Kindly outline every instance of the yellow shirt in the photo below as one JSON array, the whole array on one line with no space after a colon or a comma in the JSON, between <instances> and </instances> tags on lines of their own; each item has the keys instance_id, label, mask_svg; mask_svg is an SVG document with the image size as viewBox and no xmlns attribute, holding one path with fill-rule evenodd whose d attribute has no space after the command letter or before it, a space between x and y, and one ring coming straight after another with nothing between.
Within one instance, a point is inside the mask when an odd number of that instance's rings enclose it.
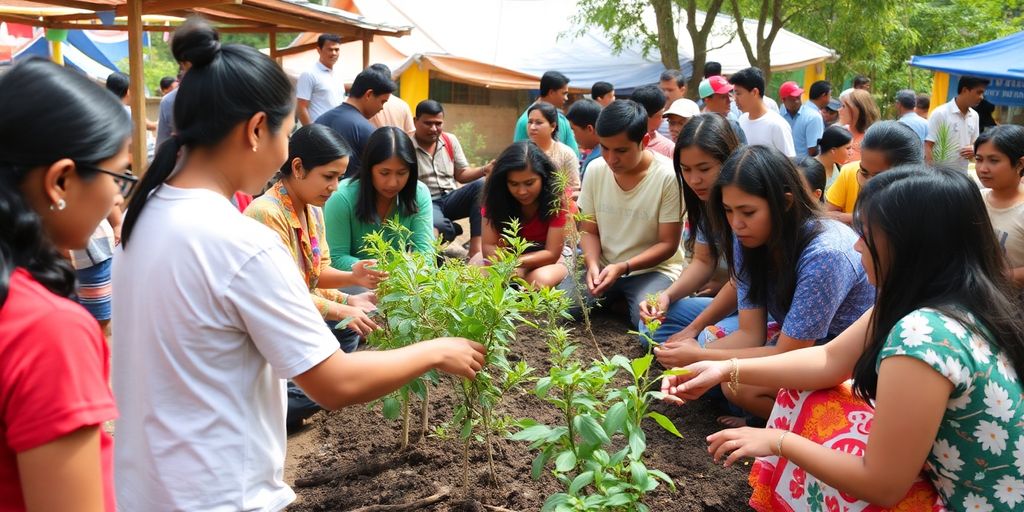
<instances>
[{"instance_id":1,"label":"yellow shirt","mask_svg":"<svg viewBox=\"0 0 1024 512\"><path fill-rule=\"evenodd\" d=\"M832 185L826 192L825 197L827 202L836 207L842 208L843 213L852 213L860 190L860 184L858 180L859 161L853 161L841 167L839 174Z\"/></svg>"}]
</instances>

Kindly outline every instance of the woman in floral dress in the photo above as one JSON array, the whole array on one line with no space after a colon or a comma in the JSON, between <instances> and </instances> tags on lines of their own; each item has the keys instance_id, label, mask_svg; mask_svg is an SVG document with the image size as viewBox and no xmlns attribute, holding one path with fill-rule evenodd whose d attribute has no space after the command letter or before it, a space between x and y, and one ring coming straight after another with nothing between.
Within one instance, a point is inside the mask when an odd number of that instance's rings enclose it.
<instances>
[{"instance_id":1,"label":"woman in floral dress","mask_svg":"<svg viewBox=\"0 0 1024 512\"><path fill-rule=\"evenodd\" d=\"M727 430L709 436L709 452L729 465L742 457L781 456L838 491L873 504L890 507L905 497L922 468L948 509L960 511L1021 510L1024 506L1024 393L1018 376L1024 369L1024 325L1016 295L1004 271L1004 261L976 185L960 172L916 166L884 173L868 183L856 208L855 225L861 236L856 247L878 292L875 307L829 344L766 358L692 364L687 375L666 378L663 388L673 403L693 399L719 382L809 390L836 387L852 374L856 395L873 402L875 411L863 456L832 449L785 430L744 428Z\"/></svg>"}]
</instances>

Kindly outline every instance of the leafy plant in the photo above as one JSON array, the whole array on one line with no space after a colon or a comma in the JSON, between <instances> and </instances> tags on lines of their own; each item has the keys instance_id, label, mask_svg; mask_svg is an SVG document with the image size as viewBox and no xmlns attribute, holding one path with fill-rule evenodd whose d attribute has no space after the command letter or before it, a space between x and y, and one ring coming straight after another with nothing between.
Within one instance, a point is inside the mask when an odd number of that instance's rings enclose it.
<instances>
[{"instance_id":1,"label":"leafy plant","mask_svg":"<svg viewBox=\"0 0 1024 512\"><path fill-rule=\"evenodd\" d=\"M451 133L456 136L462 148L464 154L469 164L473 166L485 164L488 160L483 153L486 146L486 137L478 130L473 122L464 122L455 126Z\"/></svg>"},{"instance_id":2,"label":"leafy plant","mask_svg":"<svg viewBox=\"0 0 1024 512\"><path fill-rule=\"evenodd\" d=\"M494 464L492 438L494 433L503 434L508 431L510 420L493 414L501 400L518 386L530 380L533 369L523 362L510 363L508 355L520 324L532 325L523 315L544 311L552 318L564 307L564 294L556 290L533 290L516 275L518 261L528 243L514 235L519 232L518 222L514 221L505 229L504 242L488 267L472 266L460 260L446 259L442 265L436 267L437 250L428 254L405 252L411 232L395 223L386 224L385 231L368 235L366 241L372 256L378 260L378 267L390 274L378 287L378 302L383 328L371 336L371 342L382 349L403 346L426 338L446 336L466 337L486 346L485 365L473 381L461 379L453 382L458 399L450 422L434 428L434 435L446 438L456 432L463 443L463 483L467 493L469 489L469 451L473 442L481 442L485 445L491 482L498 483ZM402 448L409 443L409 401L414 394L423 400L420 430L422 439L427 433L428 391L430 382L437 383L437 374L429 374L406 386L383 401L385 417L403 419Z\"/></svg>"},{"instance_id":3,"label":"leafy plant","mask_svg":"<svg viewBox=\"0 0 1024 512\"><path fill-rule=\"evenodd\" d=\"M550 462L554 462L553 474L566 488L565 492L556 493L546 500L543 511L625 510L649 510L641 501L644 494L653 490L662 482L674 489L674 481L663 472L649 468L642 462L647 440L641 425L644 419L651 419L676 436L682 437L672 422L662 414L649 410L650 404L663 396L655 389L661 378L651 376L653 355L649 353L633 361L617 354L610 359L602 358L588 366L575 362L568 364L553 364L548 376L537 380L535 394L561 410L564 424L547 426L528 419L520 423L522 429L510 438L530 442L530 449L540 450L533 463L531 475L534 479L540 478ZM565 360L554 336L548 343L553 362ZM613 384L620 369L629 373L631 384L617 389ZM682 370L673 370L665 374L674 374Z\"/></svg>"},{"instance_id":4,"label":"leafy plant","mask_svg":"<svg viewBox=\"0 0 1024 512\"><path fill-rule=\"evenodd\" d=\"M948 163L958 161L960 148L957 140L948 124L940 124L936 134L936 140L932 148L933 154L933 161L937 163Z\"/></svg>"}]
</instances>

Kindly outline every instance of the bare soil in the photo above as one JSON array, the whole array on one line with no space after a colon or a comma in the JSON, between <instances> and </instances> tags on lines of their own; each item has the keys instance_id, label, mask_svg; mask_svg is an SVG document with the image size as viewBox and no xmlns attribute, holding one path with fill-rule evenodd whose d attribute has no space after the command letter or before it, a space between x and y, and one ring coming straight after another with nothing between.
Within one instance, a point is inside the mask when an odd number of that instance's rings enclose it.
<instances>
[{"instance_id":1,"label":"bare soil","mask_svg":"<svg viewBox=\"0 0 1024 512\"><path fill-rule=\"evenodd\" d=\"M504 439L495 440L495 463L500 484L490 485L484 446L475 443L470 453L471 488L467 496L462 487L462 446L455 431L449 440L428 436L400 452L401 422L384 420L379 407L354 406L340 411L319 413L308 421L309 427L289 439L286 479L294 487L299 499L288 510L305 511L381 510L373 505L399 505L433 497L433 501L402 510L459 511L467 510L538 511L549 495L561 491L563 487L549 474L536 481L529 477L534 455L525 444ZM706 449L705 437L721 428L714 419L723 412L714 403L699 401L679 407L656 404L653 408L671 418L685 438L676 438L652 422L645 425L648 444L645 464L667 473L677 484L675 493L663 485L648 495L644 502L654 511L744 511L751 492L747 480L749 461L728 469L714 464ZM645 353L620 316L595 310L594 333L604 353L638 357ZM557 424L558 410L533 395L531 384L508 395L497 412L517 419L532 418L548 424ZM514 350L543 376L549 369L546 345L534 331L524 331ZM431 389L430 425L441 425L452 416L452 387L447 381ZM581 358L595 358L597 353L579 326L575 332ZM412 424L418 425L418 402L413 402Z\"/></svg>"}]
</instances>

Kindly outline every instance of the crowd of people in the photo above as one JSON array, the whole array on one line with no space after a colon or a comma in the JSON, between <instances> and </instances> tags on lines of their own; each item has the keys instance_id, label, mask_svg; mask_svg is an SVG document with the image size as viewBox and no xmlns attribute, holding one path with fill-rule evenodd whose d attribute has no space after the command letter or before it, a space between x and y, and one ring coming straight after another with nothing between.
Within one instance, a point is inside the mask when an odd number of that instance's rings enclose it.
<instances>
[{"instance_id":1,"label":"crowd of people","mask_svg":"<svg viewBox=\"0 0 1024 512\"><path fill-rule=\"evenodd\" d=\"M399 97L390 69L378 63L360 72L347 88L335 69L342 40L326 33L317 40L319 59L294 86L278 65L252 47L221 43L214 28L192 19L175 32L170 46L183 74L167 82L156 129L160 142L141 179L131 173L127 81L115 76L104 90L80 75L43 60L20 62L0 79L0 373L0 510L207 510L282 510L296 497L282 479L287 433L316 411L376 400L431 369L470 379L483 367L484 347L472 340L443 337L388 351L359 349L376 324L374 288L388 276L374 268L363 238L395 221L411 234L389 239L406 250L433 253L437 239L450 244L469 226L466 260L486 268L512 219L529 246L518 262L524 286L582 290L583 303L620 303L663 367L688 369L664 380L665 401L678 404L706 395L728 409L708 443L714 459L783 456L839 493L880 506L897 505L923 470L944 505L953 510L1010 509L1024 503L1023 322L1020 306L1024 269L1024 127L1010 125L982 128L977 111L988 81L963 76L954 99L928 113L927 97L903 89L892 100L897 119L885 121L864 76L835 98L831 82L817 81L806 91L790 80L769 94L762 70L747 67L726 77L717 63L708 62L693 102L683 72L671 70L622 99L610 82L594 83L589 97L568 103L570 78L554 70L541 76L538 97L516 121L514 139L493 161L474 167L446 125L444 105L430 98L412 107ZM767 421L787 390L833 389L852 378L852 390L872 417L863 455L848 454ZM116 418L116 444L102 425Z\"/></svg>"}]
</instances>

